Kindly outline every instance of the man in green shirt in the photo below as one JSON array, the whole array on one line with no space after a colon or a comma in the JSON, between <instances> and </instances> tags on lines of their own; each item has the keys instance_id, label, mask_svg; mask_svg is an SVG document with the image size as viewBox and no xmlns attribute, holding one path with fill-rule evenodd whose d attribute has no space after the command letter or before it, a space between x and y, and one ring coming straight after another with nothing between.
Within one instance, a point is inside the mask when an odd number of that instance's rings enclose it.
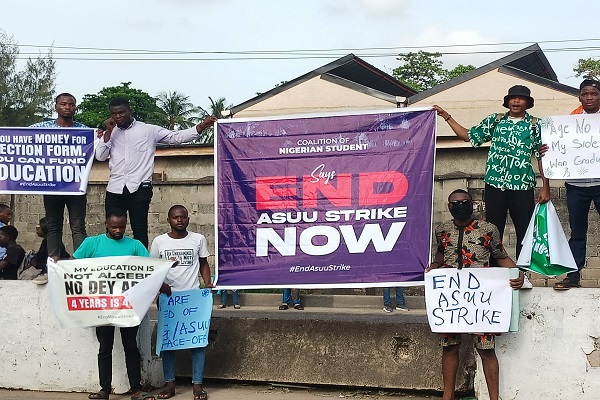
<instances>
[{"instance_id":1,"label":"man in green shirt","mask_svg":"<svg viewBox=\"0 0 600 400\"><path fill-rule=\"evenodd\" d=\"M106 213L106 233L97 236L87 237L77 249L73 255L76 259L112 256L141 256L148 257L149 253L140 241L124 236L127 220L126 212L119 209L112 209ZM142 391L141 378L141 359L137 343L138 326L133 327L121 327L120 332L125 355L127 374L133 399L143 399L154 400L154 397ZM112 388L112 353L115 327L110 325L96 327L96 335L100 344L98 356L99 381L101 390L88 396L89 399L108 399Z\"/></svg>"},{"instance_id":2,"label":"man in green shirt","mask_svg":"<svg viewBox=\"0 0 600 400\"><path fill-rule=\"evenodd\" d=\"M548 179L544 177L538 148L542 145L539 120L525 111L534 106L534 100L528 87L517 85L510 88L504 99L503 106L509 110L505 113L491 114L476 126L467 129L454 120L450 114L437 105L432 106L442 118L446 121L457 136L474 147L478 147L487 142L491 142L486 164L484 201L486 209L486 220L497 227L502 238L508 212L510 215L517 235L516 254L517 259L522 248L521 244L526 232L535 207L535 194L536 179L532 164L532 156L536 157L543 184L542 192L536 197L539 203L547 202L550 198L550 188Z\"/></svg>"}]
</instances>

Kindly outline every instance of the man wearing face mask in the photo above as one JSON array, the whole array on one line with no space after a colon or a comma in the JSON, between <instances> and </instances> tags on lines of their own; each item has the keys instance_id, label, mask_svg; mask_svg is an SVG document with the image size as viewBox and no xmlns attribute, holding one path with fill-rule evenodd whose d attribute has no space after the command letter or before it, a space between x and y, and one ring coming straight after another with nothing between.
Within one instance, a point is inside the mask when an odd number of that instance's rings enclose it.
<instances>
[{"instance_id":1,"label":"man wearing face mask","mask_svg":"<svg viewBox=\"0 0 600 400\"><path fill-rule=\"evenodd\" d=\"M502 244L499 232L495 225L483 220L475 219L473 215L473 204L471 196L465 190L459 189L452 192L448 199L448 207L453 219L438 226L435 231L437 249L434 259L426 271L437 268L472 268L489 267L490 256L494 257L500 267L516 268L514 261L508 255ZM475 347L481 358L490 400L499 400L499 369L498 362L495 352L495 333L490 333L476 334ZM444 388L443 400L450 400L454 399L456 375L459 362L460 334L442 334L442 368ZM509 284L514 290L519 289L523 286L524 276L521 271L518 278L510 279Z\"/></svg>"}]
</instances>

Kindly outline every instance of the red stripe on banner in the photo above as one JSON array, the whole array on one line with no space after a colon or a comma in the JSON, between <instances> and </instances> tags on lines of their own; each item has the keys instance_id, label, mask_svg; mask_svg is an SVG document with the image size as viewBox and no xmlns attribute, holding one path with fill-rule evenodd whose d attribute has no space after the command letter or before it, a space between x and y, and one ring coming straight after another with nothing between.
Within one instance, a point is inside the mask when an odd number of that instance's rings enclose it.
<instances>
[{"instance_id":1,"label":"red stripe on banner","mask_svg":"<svg viewBox=\"0 0 600 400\"><path fill-rule=\"evenodd\" d=\"M132 307L123 296L66 296L67 303L69 311L79 311L102 310L111 310L132 309Z\"/></svg>"}]
</instances>

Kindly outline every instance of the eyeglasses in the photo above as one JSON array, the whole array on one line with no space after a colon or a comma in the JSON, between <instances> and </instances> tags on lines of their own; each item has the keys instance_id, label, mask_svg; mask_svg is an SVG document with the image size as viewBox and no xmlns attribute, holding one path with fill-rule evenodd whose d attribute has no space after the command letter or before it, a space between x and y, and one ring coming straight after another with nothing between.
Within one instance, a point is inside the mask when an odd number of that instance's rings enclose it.
<instances>
[{"instance_id":1,"label":"eyeglasses","mask_svg":"<svg viewBox=\"0 0 600 400\"><path fill-rule=\"evenodd\" d=\"M472 203L472 200L466 199L462 200L460 200L450 201L450 204L454 206L457 205L466 205Z\"/></svg>"}]
</instances>

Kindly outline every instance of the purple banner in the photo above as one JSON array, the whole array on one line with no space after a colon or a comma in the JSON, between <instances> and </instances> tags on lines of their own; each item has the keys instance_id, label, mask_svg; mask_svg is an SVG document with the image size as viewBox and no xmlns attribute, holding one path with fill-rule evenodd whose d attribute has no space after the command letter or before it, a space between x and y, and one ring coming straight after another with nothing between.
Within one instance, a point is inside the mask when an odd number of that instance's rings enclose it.
<instances>
[{"instance_id":1,"label":"purple banner","mask_svg":"<svg viewBox=\"0 0 600 400\"><path fill-rule=\"evenodd\" d=\"M80 195L86 192L88 178L94 156L94 141L95 135L93 129L73 128L0 128L0 193L23 194L47 194Z\"/></svg>"},{"instance_id":2,"label":"purple banner","mask_svg":"<svg viewBox=\"0 0 600 400\"><path fill-rule=\"evenodd\" d=\"M217 283L219 288L292 287L298 288L391 286L422 284L424 267L429 263L431 241L433 173L435 149L435 111L420 109L400 109L389 112L331 116L299 117L292 119L221 121L216 125L217 253Z\"/></svg>"}]
</instances>

